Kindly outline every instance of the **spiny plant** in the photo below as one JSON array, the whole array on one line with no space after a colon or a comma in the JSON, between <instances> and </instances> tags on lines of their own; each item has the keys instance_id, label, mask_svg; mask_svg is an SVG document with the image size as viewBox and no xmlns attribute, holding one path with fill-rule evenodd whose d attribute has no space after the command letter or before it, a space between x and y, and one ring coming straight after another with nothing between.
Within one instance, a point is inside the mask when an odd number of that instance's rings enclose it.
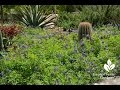
<instances>
[{"instance_id":1,"label":"spiny plant","mask_svg":"<svg viewBox=\"0 0 120 90\"><path fill-rule=\"evenodd\" d=\"M78 31L79 29L78 34L78 38L79 42L83 37L89 38L87 39L91 39L92 27L91 23L87 22L81 22L78 27Z\"/></svg>"},{"instance_id":2,"label":"spiny plant","mask_svg":"<svg viewBox=\"0 0 120 90\"><path fill-rule=\"evenodd\" d=\"M47 16L43 14L46 14L42 11L43 7L40 5L24 5L26 6L22 6L18 9L16 9L16 11L18 15L15 16L16 18L17 19L22 23L26 25L26 26L37 27L41 27L42 28L46 26L44 25L48 25L48 26L52 24L53 26L54 22L53 20L57 17L57 14L51 14Z\"/></svg>"}]
</instances>

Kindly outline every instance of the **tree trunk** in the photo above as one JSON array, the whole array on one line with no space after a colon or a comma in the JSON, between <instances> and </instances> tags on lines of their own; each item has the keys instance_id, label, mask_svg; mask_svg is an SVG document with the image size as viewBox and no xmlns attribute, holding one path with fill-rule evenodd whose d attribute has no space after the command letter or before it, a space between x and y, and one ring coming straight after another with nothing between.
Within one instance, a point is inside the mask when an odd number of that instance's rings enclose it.
<instances>
[{"instance_id":1,"label":"tree trunk","mask_svg":"<svg viewBox=\"0 0 120 90\"><path fill-rule=\"evenodd\" d=\"M0 51L2 51L4 46L3 45L3 41L1 29L0 30ZM1 12L1 27L3 27L3 5L0 6Z\"/></svg>"},{"instance_id":2,"label":"tree trunk","mask_svg":"<svg viewBox=\"0 0 120 90\"><path fill-rule=\"evenodd\" d=\"M1 12L1 23L2 27L4 22L2 21L4 21L3 18L3 5L0 6Z\"/></svg>"}]
</instances>

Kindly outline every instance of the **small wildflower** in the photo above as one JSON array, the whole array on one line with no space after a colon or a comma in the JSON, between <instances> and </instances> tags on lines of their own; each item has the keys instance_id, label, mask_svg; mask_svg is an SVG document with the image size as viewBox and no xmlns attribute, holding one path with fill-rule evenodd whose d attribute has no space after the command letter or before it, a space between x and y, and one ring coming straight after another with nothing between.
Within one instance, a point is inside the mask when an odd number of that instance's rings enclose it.
<instances>
[{"instance_id":1,"label":"small wildflower","mask_svg":"<svg viewBox=\"0 0 120 90\"><path fill-rule=\"evenodd\" d=\"M77 60L70 58L69 61L71 63L75 62Z\"/></svg>"},{"instance_id":2,"label":"small wildflower","mask_svg":"<svg viewBox=\"0 0 120 90\"><path fill-rule=\"evenodd\" d=\"M94 48L91 48L92 53L94 50Z\"/></svg>"},{"instance_id":3,"label":"small wildflower","mask_svg":"<svg viewBox=\"0 0 120 90\"><path fill-rule=\"evenodd\" d=\"M84 42L82 41L80 41L80 45L83 46L84 46Z\"/></svg>"},{"instance_id":4,"label":"small wildflower","mask_svg":"<svg viewBox=\"0 0 120 90\"><path fill-rule=\"evenodd\" d=\"M87 39L90 39L90 35L88 33L86 36Z\"/></svg>"},{"instance_id":5,"label":"small wildflower","mask_svg":"<svg viewBox=\"0 0 120 90\"><path fill-rule=\"evenodd\" d=\"M59 68L56 66L54 67L54 71L58 71Z\"/></svg>"},{"instance_id":6,"label":"small wildflower","mask_svg":"<svg viewBox=\"0 0 120 90\"><path fill-rule=\"evenodd\" d=\"M51 73L51 77L54 77L54 73Z\"/></svg>"},{"instance_id":7,"label":"small wildflower","mask_svg":"<svg viewBox=\"0 0 120 90\"><path fill-rule=\"evenodd\" d=\"M0 72L0 77L3 77L4 73L5 72Z\"/></svg>"},{"instance_id":8,"label":"small wildflower","mask_svg":"<svg viewBox=\"0 0 120 90\"><path fill-rule=\"evenodd\" d=\"M88 55L84 52L82 52L82 55L85 57Z\"/></svg>"},{"instance_id":9,"label":"small wildflower","mask_svg":"<svg viewBox=\"0 0 120 90\"><path fill-rule=\"evenodd\" d=\"M61 61L61 64L64 65L66 63L63 61Z\"/></svg>"}]
</instances>

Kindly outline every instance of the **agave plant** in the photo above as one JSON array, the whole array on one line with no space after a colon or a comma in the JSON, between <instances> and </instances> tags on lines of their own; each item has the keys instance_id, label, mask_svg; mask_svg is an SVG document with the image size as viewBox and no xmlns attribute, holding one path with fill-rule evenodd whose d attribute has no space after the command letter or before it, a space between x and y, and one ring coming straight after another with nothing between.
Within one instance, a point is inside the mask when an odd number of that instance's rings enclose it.
<instances>
[{"instance_id":1,"label":"agave plant","mask_svg":"<svg viewBox=\"0 0 120 90\"><path fill-rule=\"evenodd\" d=\"M18 9L17 10L18 15L16 15L17 19L21 22L27 26L36 27L42 27L43 28L47 23L49 25L54 23L53 20L54 19L55 19L57 15L56 14L52 14L47 16L46 17L42 11L42 8L44 8L40 5L24 5L26 6L22 6Z\"/></svg>"}]
</instances>

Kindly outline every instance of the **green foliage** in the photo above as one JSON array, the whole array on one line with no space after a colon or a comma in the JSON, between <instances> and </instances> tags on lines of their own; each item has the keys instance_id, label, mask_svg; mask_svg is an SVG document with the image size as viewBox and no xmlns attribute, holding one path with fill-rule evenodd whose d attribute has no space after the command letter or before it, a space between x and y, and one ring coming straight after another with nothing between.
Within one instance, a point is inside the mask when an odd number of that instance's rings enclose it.
<instances>
[{"instance_id":1,"label":"green foliage","mask_svg":"<svg viewBox=\"0 0 120 90\"><path fill-rule=\"evenodd\" d=\"M17 46L16 50L14 47L9 48L9 52L6 55L0 54L4 56L3 57L0 61L0 84L25 85L88 85L92 84L97 81L102 79L104 74L105 75L114 74L118 74L119 68L118 64L119 58L119 52L120 33L118 33L114 35L111 33L108 34L109 37L103 38L99 38L102 36L106 36L103 34L99 34L98 31L93 32L92 39L92 41L85 39L83 39L83 44L78 43L77 38L77 33L72 33L68 35L56 34L52 36L51 36L53 32L51 31L38 28L34 29L27 28L21 35L22 36L18 36L13 39L15 42L13 46ZM107 61L109 58L116 66L114 70L108 74L104 69L104 65ZM105 29L113 31L113 30L118 32L117 29L109 27L107 29L105 26ZM105 30L101 31L105 33Z\"/></svg>"},{"instance_id":2,"label":"green foliage","mask_svg":"<svg viewBox=\"0 0 120 90\"><path fill-rule=\"evenodd\" d=\"M10 84L15 85L21 85L23 81L22 82L23 79L21 75L22 74L17 73L19 72L13 71L8 75L10 76L5 76L3 80L5 80L1 83L3 84L12 85Z\"/></svg>"},{"instance_id":3,"label":"green foliage","mask_svg":"<svg viewBox=\"0 0 120 90\"><path fill-rule=\"evenodd\" d=\"M76 11L77 9L77 5L59 5L58 8L59 11L72 12Z\"/></svg>"},{"instance_id":4,"label":"green foliage","mask_svg":"<svg viewBox=\"0 0 120 90\"><path fill-rule=\"evenodd\" d=\"M59 18L57 22L57 25L67 29L72 28L76 28L77 29L80 22L82 18L81 17L79 14L79 12L74 14L75 13L63 12L59 12Z\"/></svg>"},{"instance_id":5,"label":"green foliage","mask_svg":"<svg viewBox=\"0 0 120 90\"><path fill-rule=\"evenodd\" d=\"M58 24L59 26L67 28L72 28L69 26L74 25L71 27L76 28L79 24L79 22L83 22L86 21L92 23L93 26L100 26L105 25L110 23L114 25L119 24L120 22L119 20L120 16L120 6L118 5L82 5L81 8L82 9L73 13L74 12L70 12L72 13L64 11L59 12L60 20L59 18Z\"/></svg>"},{"instance_id":6,"label":"green foliage","mask_svg":"<svg viewBox=\"0 0 120 90\"><path fill-rule=\"evenodd\" d=\"M14 42L12 46L8 48L8 52L0 52L0 84L21 85L90 85L100 80L105 76L114 75L120 75L120 32L118 28L111 25L104 25L110 23L119 23L119 16L120 18L119 10L120 10L118 5L113 6L111 5L98 5L84 6L84 5L80 7L80 12L76 13L69 13L72 12L71 8L64 6L64 7L57 5L57 9L52 11L59 13L59 19L57 25L67 29L72 28L78 28L79 23L83 21L88 21L94 25L92 26L99 26L94 28L93 27L92 41L84 38L82 42L78 42L78 33L72 32L66 35L64 32L62 34L58 33L53 33L54 30L50 31L45 29L37 28L27 28L21 33L17 36L12 39ZM39 26L44 27L46 23L41 25L42 22L47 19L44 15L46 10L42 8L38 5L28 5L22 6L16 8L19 13L17 14L21 21L28 26L35 27ZM104 69L104 65L109 58L115 65L115 68L109 73ZM51 13L53 8L56 9L52 4L49 8L47 14ZM7 45L8 41L3 37L3 45ZM68 11L66 12L60 12L62 11ZM47 24L48 22L52 20L48 20ZM72 5L75 6L77 5ZM75 11L77 10L72 10Z\"/></svg>"},{"instance_id":7,"label":"green foliage","mask_svg":"<svg viewBox=\"0 0 120 90\"><path fill-rule=\"evenodd\" d=\"M111 23L111 19L112 20L114 21L113 17L116 17L118 15L114 13L116 12L117 13L119 13L118 8L120 7L117 5L92 5L88 6L86 5L84 6L83 6L81 14L81 18L82 16L83 18L82 17L83 21L86 20L90 22L94 25L101 25ZM117 8L117 11L116 10Z\"/></svg>"}]
</instances>

